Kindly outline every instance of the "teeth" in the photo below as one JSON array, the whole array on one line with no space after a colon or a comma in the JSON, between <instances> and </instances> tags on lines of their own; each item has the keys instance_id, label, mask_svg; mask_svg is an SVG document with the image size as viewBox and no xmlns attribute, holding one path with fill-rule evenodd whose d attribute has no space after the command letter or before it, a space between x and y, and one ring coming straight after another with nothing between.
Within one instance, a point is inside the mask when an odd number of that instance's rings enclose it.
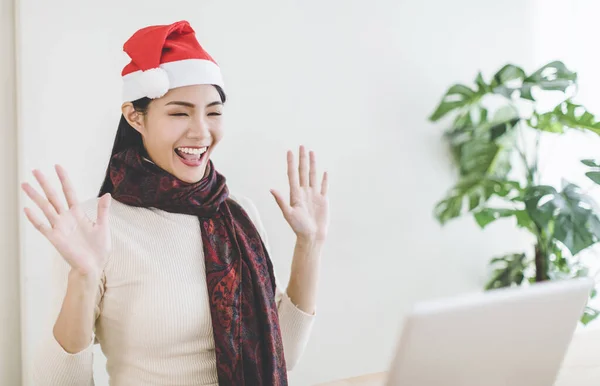
<instances>
[{"instance_id":1,"label":"teeth","mask_svg":"<svg viewBox=\"0 0 600 386\"><path fill-rule=\"evenodd\" d=\"M182 147L178 148L178 150L183 153L199 155L204 153L207 149L207 147L199 148L189 148Z\"/></svg>"}]
</instances>

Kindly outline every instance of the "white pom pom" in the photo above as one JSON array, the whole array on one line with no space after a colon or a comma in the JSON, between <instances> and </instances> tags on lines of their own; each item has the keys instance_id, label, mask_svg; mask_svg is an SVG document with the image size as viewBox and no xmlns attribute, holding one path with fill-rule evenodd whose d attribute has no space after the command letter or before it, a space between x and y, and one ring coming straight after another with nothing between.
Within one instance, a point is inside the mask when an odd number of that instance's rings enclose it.
<instances>
[{"instance_id":1,"label":"white pom pom","mask_svg":"<svg viewBox=\"0 0 600 386\"><path fill-rule=\"evenodd\" d=\"M159 98L165 95L169 90L170 83L167 72L161 68L154 68L143 72L141 77L139 81L142 88L146 97L153 99Z\"/></svg>"}]
</instances>

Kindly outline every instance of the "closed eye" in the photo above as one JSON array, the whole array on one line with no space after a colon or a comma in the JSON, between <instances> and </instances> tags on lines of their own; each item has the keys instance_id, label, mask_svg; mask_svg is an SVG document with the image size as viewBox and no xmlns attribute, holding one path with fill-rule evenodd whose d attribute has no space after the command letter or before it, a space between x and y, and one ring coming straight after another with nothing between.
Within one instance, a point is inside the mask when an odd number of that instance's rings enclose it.
<instances>
[{"instance_id":1,"label":"closed eye","mask_svg":"<svg viewBox=\"0 0 600 386\"><path fill-rule=\"evenodd\" d=\"M188 116L188 114L186 113L176 113L172 114L168 114L171 116Z\"/></svg>"},{"instance_id":2,"label":"closed eye","mask_svg":"<svg viewBox=\"0 0 600 386\"><path fill-rule=\"evenodd\" d=\"M208 116L218 116L222 115L221 113L217 112L212 112L214 113L209 113Z\"/></svg>"}]
</instances>

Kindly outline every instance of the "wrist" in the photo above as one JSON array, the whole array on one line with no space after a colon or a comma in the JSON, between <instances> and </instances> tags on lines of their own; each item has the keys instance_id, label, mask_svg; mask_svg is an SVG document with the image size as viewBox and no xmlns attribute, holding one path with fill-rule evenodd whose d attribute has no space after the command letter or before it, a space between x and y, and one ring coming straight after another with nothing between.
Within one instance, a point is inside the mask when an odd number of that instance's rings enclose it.
<instances>
[{"instance_id":1,"label":"wrist","mask_svg":"<svg viewBox=\"0 0 600 386\"><path fill-rule=\"evenodd\" d=\"M68 279L68 283L69 287L73 287L87 292L91 292L95 291L97 287L100 280L100 273L91 272L84 274L81 273L75 269L71 269L69 273Z\"/></svg>"},{"instance_id":2,"label":"wrist","mask_svg":"<svg viewBox=\"0 0 600 386\"><path fill-rule=\"evenodd\" d=\"M325 243L325 238L321 238L316 236L310 235L296 235L296 243L299 244L306 246L321 246Z\"/></svg>"},{"instance_id":3,"label":"wrist","mask_svg":"<svg viewBox=\"0 0 600 386\"><path fill-rule=\"evenodd\" d=\"M314 265L312 264L320 261L321 253L323 246L323 241L315 238L307 238L297 237L297 238L294 250L294 256L293 260L297 263L305 264L303 263L310 263L310 265Z\"/></svg>"}]
</instances>

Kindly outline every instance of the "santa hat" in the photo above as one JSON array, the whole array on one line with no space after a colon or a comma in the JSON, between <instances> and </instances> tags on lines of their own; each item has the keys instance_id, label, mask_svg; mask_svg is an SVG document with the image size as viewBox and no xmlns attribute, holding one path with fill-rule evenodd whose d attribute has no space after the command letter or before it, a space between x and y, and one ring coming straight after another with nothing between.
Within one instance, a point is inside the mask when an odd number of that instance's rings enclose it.
<instances>
[{"instance_id":1,"label":"santa hat","mask_svg":"<svg viewBox=\"0 0 600 386\"><path fill-rule=\"evenodd\" d=\"M180 21L169 25L149 26L137 31L124 45L123 50L131 57L131 62L125 66L122 72L123 86L123 101L127 102L146 97L153 99L162 97L171 89L184 86L204 84L213 84L223 87L222 76L218 65L197 41L194 31L187 21Z\"/></svg>"}]
</instances>

